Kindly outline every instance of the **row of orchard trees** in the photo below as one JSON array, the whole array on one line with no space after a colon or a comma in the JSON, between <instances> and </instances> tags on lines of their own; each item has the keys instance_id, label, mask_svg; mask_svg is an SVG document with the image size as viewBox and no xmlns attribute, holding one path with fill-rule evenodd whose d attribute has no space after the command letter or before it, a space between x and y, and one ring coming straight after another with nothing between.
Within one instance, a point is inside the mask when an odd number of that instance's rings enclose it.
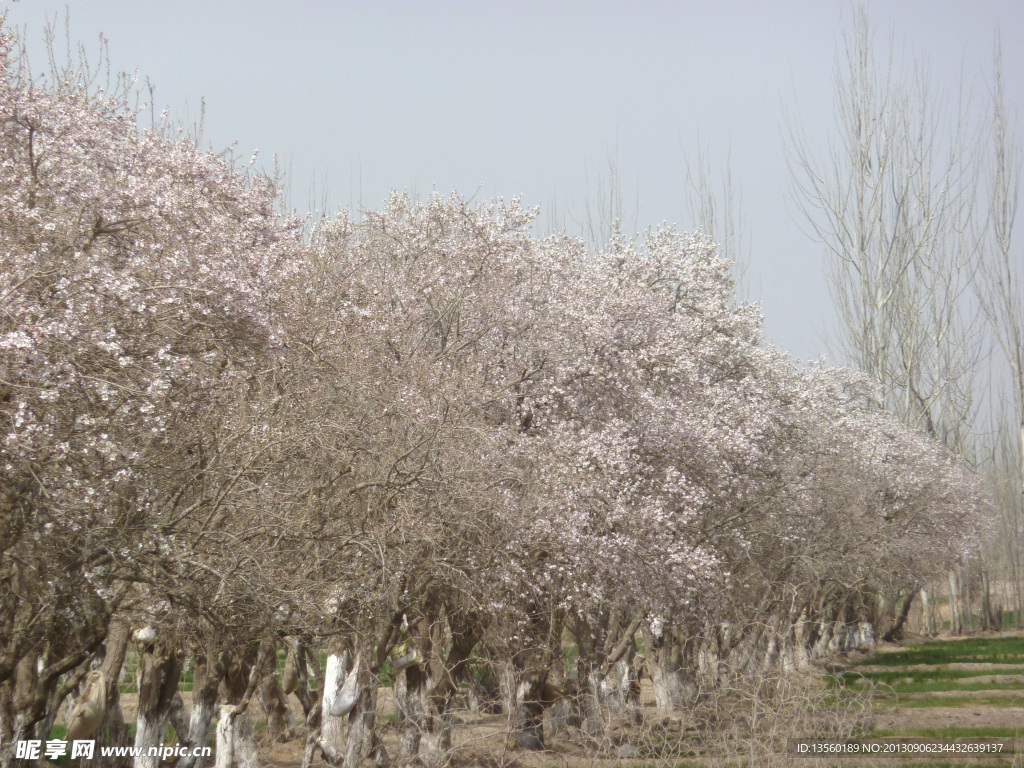
<instances>
[{"instance_id":1,"label":"row of orchard trees","mask_svg":"<svg viewBox=\"0 0 1024 768\"><path fill-rule=\"evenodd\" d=\"M455 196L418 205L401 196L355 222L343 213L304 238L302 223L276 214L274 183L199 150L167 124L141 131L122 91L104 95L78 70L45 89L27 77L8 33L0 59L0 473L0 748L5 768L19 739L45 738L61 707L89 680L70 729L103 745L128 742L117 696L125 656L134 642L142 664L135 745L158 745L171 722L181 743L202 745L216 716L219 764L256 762L248 702L261 699L273 736L301 737L335 763L382 757L375 718L376 679L392 650L407 643L419 656L396 680L403 714L400 756L442 760L450 740L450 706L472 658L485 656L501 667L519 746L541 745L543 708L561 692L574 692L583 730L601 728L607 679L641 638L660 709L683 706L697 685L712 686L731 676L805 665L814 655L870 640L899 601L977 546L981 502L976 482L934 443L887 416L863 377L820 365L801 370L760 341L757 308L735 305L731 268L707 241L668 230L592 253L570 237L531 238L531 216L517 202L472 206ZM343 718L330 713L349 670L358 684L355 706ZM194 669L192 706L186 713L176 687L185 662ZM566 637L580 648L575 680L565 679L561 648ZM284 698L297 695L307 722L288 731ZM279 648L289 653L284 681L275 672Z\"/></svg>"}]
</instances>

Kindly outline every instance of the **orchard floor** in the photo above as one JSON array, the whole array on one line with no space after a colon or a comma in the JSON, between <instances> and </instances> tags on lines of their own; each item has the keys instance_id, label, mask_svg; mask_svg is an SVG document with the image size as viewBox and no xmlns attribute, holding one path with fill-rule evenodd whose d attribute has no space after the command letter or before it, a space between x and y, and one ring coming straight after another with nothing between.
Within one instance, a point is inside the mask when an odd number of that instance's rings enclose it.
<instances>
[{"instance_id":1,"label":"orchard floor","mask_svg":"<svg viewBox=\"0 0 1024 768\"><path fill-rule=\"evenodd\" d=\"M879 740L902 738L956 739L991 738L1015 740L1015 750L979 758L821 760L785 755L780 747L747 751L742 733L747 723L734 707L728 723L696 718L689 712L668 719L658 715L649 681L645 680L640 694L645 725L615 729L601 742L583 743L581 739L551 739L544 753L508 749L508 724L504 716L457 711L453 735L456 766L542 768L626 765L633 766L733 766L788 765L810 768L829 765L944 766L1007 766L1024 764L1024 633L1006 633L965 639L942 638L921 644L881 645L871 653L833 659L827 674L807 683L818 692L815 703L843 716L843 707L855 703L860 739ZM378 699L378 714L383 724L383 741L389 755L396 755L398 735L392 690L381 688ZM261 749L262 762L280 768L300 768L304 744L295 741ZM783 717L774 727L777 736L807 737L807 720L793 719L792 732L785 732L786 721ZM134 720L136 696L121 697L126 720ZM257 702L251 714L257 723L265 717ZM313 766L326 765L318 751ZM667 753L661 748L671 740L672 746ZM739 740L726 734L731 727ZM721 738L714 741L716 728Z\"/></svg>"}]
</instances>

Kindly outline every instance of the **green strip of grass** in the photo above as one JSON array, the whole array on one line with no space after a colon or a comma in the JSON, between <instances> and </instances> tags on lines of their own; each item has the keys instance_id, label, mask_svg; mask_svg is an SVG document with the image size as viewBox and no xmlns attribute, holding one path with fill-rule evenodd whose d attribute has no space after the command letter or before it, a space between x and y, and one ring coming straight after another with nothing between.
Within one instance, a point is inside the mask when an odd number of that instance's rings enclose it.
<instances>
[{"instance_id":1,"label":"green strip of grass","mask_svg":"<svg viewBox=\"0 0 1024 768\"><path fill-rule=\"evenodd\" d=\"M1009 637L993 638L983 637L958 640L932 641L910 646L899 652L880 654L858 662L858 666L901 666L921 664L945 664L959 662L1024 663L1024 637Z\"/></svg>"},{"instance_id":2,"label":"green strip of grass","mask_svg":"<svg viewBox=\"0 0 1024 768\"><path fill-rule=\"evenodd\" d=\"M947 707L954 708L975 706L998 707L1024 707L1024 697L940 697L936 698L908 699L899 698L898 703L891 700L887 701L884 706L888 707L897 706L903 708L926 708Z\"/></svg>"},{"instance_id":3,"label":"green strip of grass","mask_svg":"<svg viewBox=\"0 0 1024 768\"><path fill-rule=\"evenodd\" d=\"M966 683L953 681L930 681L932 682L899 683L888 685L871 686L865 685L850 685L840 690L852 693L864 693L871 691L876 695L928 693L955 691L967 692L997 690L1024 690L1024 681L993 682L989 683L981 682Z\"/></svg>"},{"instance_id":4,"label":"green strip of grass","mask_svg":"<svg viewBox=\"0 0 1024 768\"><path fill-rule=\"evenodd\" d=\"M903 670L860 672L853 671L840 674L835 678L845 684L857 684L863 681L885 684L905 684L909 682L918 683L935 680L956 680L981 676L1012 675L1024 676L1024 667L999 667L991 669L975 670L957 670L945 668L938 668L927 670Z\"/></svg>"}]
</instances>

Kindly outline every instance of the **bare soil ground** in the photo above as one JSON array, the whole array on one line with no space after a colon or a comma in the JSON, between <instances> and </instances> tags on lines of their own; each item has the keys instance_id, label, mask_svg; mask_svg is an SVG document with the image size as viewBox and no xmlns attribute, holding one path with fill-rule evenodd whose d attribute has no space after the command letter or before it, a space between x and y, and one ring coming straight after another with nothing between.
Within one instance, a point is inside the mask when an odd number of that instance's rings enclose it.
<instances>
[{"instance_id":1,"label":"bare soil ground","mask_svg":"<svg viewBox=\"0 0 1024 768\"><path fill-rule=\"evenodd\" d=\"M553 766L589 766L622 765L623 759L614 754L591 755L578 744L568 740L551 739L547 751L527 752L511 749L508 742L509 724L506 716L476 713L466 710L455 712L455 726L453 730L453 748L457 756L455 764L513 768L549 768ZM392 690L384 687L378 689L377 713L382 729L382 740L390 756L397 755L399 734L394 718L396 711ZM297 740L286 743L261 746L261 758L264 763L275 768L300 768L303 759L304 743ZM648 680L642 685L641 704L651 719L657 720L654 696ZM137 712L137 694L121 694L121 706L126 722L134 721ZM250 706L250 715L257 724L267 718L262 707L255 699ZM292 714L298 723L302 721L302 709L292 696L289 700ZM613 751L620 741L626 741L626 733L614 735L608 745ZM318 751L312 766L328 766ZM191 692L182 692L186 707L191 707Z\"/></svg>"}]
</instances>

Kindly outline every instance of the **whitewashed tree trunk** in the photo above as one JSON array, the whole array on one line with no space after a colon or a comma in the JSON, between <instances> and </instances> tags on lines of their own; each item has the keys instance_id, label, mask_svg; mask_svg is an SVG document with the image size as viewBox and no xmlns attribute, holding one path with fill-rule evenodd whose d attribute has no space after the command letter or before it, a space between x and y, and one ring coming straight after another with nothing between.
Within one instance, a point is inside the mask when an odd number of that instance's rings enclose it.
<instances>
[{"instance_id":1,"label":"whitewashed tree trunk","mask_svg":"<svg viewBox=\"0 0 1024 768\"><path fill-rule=\"evenodd\" d=\"M846 627L844 637L843 646L841 650L864 650L873 647L875 642L874 628L868 621L861 621L854 625Z\"/></svg>"},{"instance_id":2,"label":"whitewashed tree trunk","mask_svg":"<svg viewBox=\"0 0 1024 768\"><path fill-rule=\"evenodd\" d=\"M151 643L143 649L139 693L139 707L136 724L134 767L139 768L158 768L160 763L159 748L163 742L170 716L170 711L178 685L181 665L173 649Z\"/></svg>"},{"instance_id":3,"label":"whitewashed tree trunk","mask_svg":"<svg viewBox=\"0 0 1024 768\"><path fill-rule=\"evenodd\" d=\"M219 689L224 669L222 665L215 662L216 647L212 646L196 659L193 672L193 698L189 718L187 740L193 749L206 747L209 741L210 725L214 717ZM189 754L179 758L177 768L197 768L205 764L205 758Z\"/></svg>"},{"instance_id":4,"label":"whitewashed tree trunk","mask_svg":"<svg viewBox=\"0 0 1024 768\"><path fill-rule=\"evenodd\" d=\"M420 759L430 765L441 765L446 764L450 761L452 752L452 730L453 718L450 712L444 712L443 714L431 715L429 719L429 730L421 742L420 751Z\"/></svg>"},{"instance_id":5,"label":"whitewashed tree trunk","mask_svg":"<svg viewBox=\"0 0 1024 768\"><path fill-rule=\"evenodd\" d=\"M949 592L950 620L950 632L953 634L962 634L963 630L963 617L961 596L960 580L958 570L955 568L950 570L948 574Z\"/></svg>"},{"instance_id":6,"label":"whitewashed tree trunk","mask_svg":"<svg viewBox=\"0 0 1024 768\"><path fill-rule=\"evenodd\" d=\"M595 736L603 732L605 726L604 709L606 701L604 679L599 671L590 671L585 675L586 686L582 692L584 704L584 730L587 734Z\"/></svg>"},{"instance_id":7,"label":"whitewashed tree trunk","mask_svg":"<svg viewBox=\"0 0 1024 768\"><path fill-rule=\"evenodd\" d=\"M721 660L709 642L705 641L701 646L697 654L697 667L698 677L702 684L712 688L717 687L719 683L720 667Z\"/></svg>"},{"instance_id":8,"label":"whitewashed tree trunk","mask_svg":"<svg viewBox=\"0 0 1024 768\"><path fill-rule=\"evenodd\" d=\"M692 669L688 669L678 631L671 626L666 626L661 620L650 624L641 626L646 652L645 663L652 682L657 709L661 712L668 712L683 705L697 693Z\"/></svg>"},{"instance_id":9,"label":"whitewashed tree trunk","mask_svg":"<svg viewBox=\"0 0 1024 768\"><path fill-rule=\"evenodd\" d=\"M158 768L160 761L158 749L163 742L169 720L169 709L163 711L150 714L139 713L136 720L136 732L134 744L136 756L134 760L134 768ZM151 750L158 753L152 755Z\"/></svg>"},{"instance_id":10,"label":"whitewashed tree trunk","mask_svg":"<svg viewBox=\"0 0 1024 768\"><path fill-rule=\"evenodd\" d=\"M331 653L327 658L325 668L324 688L321 701L322 709L322 725L319 739L321 748L329 761L333 763L339 761L345 753L346 743L347 717L337 717L330 714L333 703L344 682L348 669L349 653L346 651L342 653Z\"/></svg>"},{"instance_id":11,"label":"whitewashed tree trunk","mask_svg":"<svg viewBox=\"0 0 1024 768\"><path fill-rule=\"evenodd\" d=\"M668 712L682 706L696 695L696 686L688 677L683 669L669 669L664 667L659 663L653 663L648 659L649 668L657 709L661 712Z\"/></svg>"},{"instance_id":12,"label":"whitewashed tree trunk","mask_svg":"<svg viewBox=\"0 0 1024 768\"><path fill-rule=\"evenodd\" d=\"M758 675L765 675L769 673L776 660L777 648L778 642L775 627L769 628L767 643L763 654L758 665Z\"/></svg>"},{"instance_id":13,"label":"whitewashed tree trunk","mask_svg":"<svg viewBox=\"0 0 1024 768\"><path fill-rule=\"evenodd\" d=\"M399 758L414 758L419 754L421 742L425 730L426 716L426 708L423 695L424 675L418 664L414 664L398 673L394 685L394 696L400 720L401 734L399 746Z\"/></svg>"},{"instance_id":14,"label":"whitewashed tree trunk","mask_svg":"<svg viewBox=\"0 0 1024 768\"><path fill-rule=\"evenodd\" d=\"M394 685L395 701L400 715L401 731L399 746L399 757L406 760L415 759L425 765L441 765L449 762L451 754L451 738L452 716L446 711L443 697L434 697L436 689L430 675L418 664L414 664L399 673Z\"/></svg>"},{"instance_id":15,"label":"whitewashed tree trunk","mask_svg":"<svg viewBox=\"0 0 1024 768\"><path fill-rule=\"evenodd\" d=\"M816 659L822 657L828 653L833 637L832 626L831 622L823 620L819 624L818 633L818 637L811 651L811 656Z\"/></svg>"},{"instance_id":16,"label":"whitewashed tree trunk","mask_svg":"<svg viewBox=\"0 0 1024 768\"><path fill-rule=\"evenodd\" d=\"M793 654L792 658L793 666L796 670L801 671L805 670L810 667L810 662L807 636L808 632L806 611L801 611L793 629Z\"/></svg>"},{"instance_id":17,"label":"whitewashed tree trunk","mask_svg":"<svg viewBox=\"0 0 1024 768\"><path fill-rule=\"evenodd\" d=\"M758 665L758 651L765 629L762 624L752 631L748 631L745 636L730 654L730 663L734 673L751 677L757 673ZM720 681L717 679L712 681L716 686Z\"/></svg>"},{"instance_id":18,"label":"whitewashed tree trunk","mask_svg":"<svg viewBox=\"0 0 1024 768\"><path fill-rule=\"evenodd\" d=\"M343 768L358 768L362 760L372 757L383 748L376 742L375 723L377 692L376 685L370 680L368 670L364 667L360 675L360 686L356 704L348 716L348 733L345 747Z\"/></svg>"},{"instance_id":19,"label":"whitewashed tree trunk","mask_svg":"<svg viewBox=\"0 0 1024 768\"><path fill-rule=\"evenodd\" d=\"M190 712L188 736L188 741L193 745L193 749L206 747L208 742L210 726L215 708L215 703L200 699L194 701ZM202 764L205 759L197 756L187 755L179 759L178 768L191 768Z\"/></svg>"},{"instance_id":20,"label":"whitewashed tree trunk","mask_svg":"<svg viewBox=\"0 0 1024 768\"><path fill-rule=\"evenodd\" d=\"M923 634L929 636L933 636L937 633L938 625L935 602L931 598L927 590L922 589L921 592L923 611Z\"/></svg>"},{"instance_id":21,"label":"whitewashed tree trunk","mask_svg":"<svg viewBox=\"0 0 1024 768\"><path fill-rule=\"evenodd\" d=\"M40 660L36 655L29 655L22 658L18 663L11 681L13 689L11 699L4 704L10 703L12 737L9 743L0 744L0 767L9 768L16 759L16 746L18 741L35 738L35 730L32 726L28 712L36 693Z\"/></svg>"},{"instance_id":22,"label":"whitewashed tree trunk","mask_svg":"<svg viewBox=\"0 0 1024 768\"><path fill-rule=\"evenodd\" d=\"M517 747L528 749L544 749L543 730L543 720L544 710L541 691L544 681L541 677L534 674L528 674L516 688L516 701L513 728L513 738Z\"/></svg>"},{"instance_id":23,"label":"whitewashed tree trunk","mask_svg":"<svg viewBox=\"0 0 1024 768\"><path fill-rule=\"evenodd\" d=\"M234 765L240 768L258 768L259 761L255 735L251 720L246 712L237 715L233 714L235 709L234 705L221 705L220 715L216 731L216 741L215 768L230 768Z\"/></svg>"},{"instance_id":24,"label":"whitewashed tree trunk","mask_svg":"<svg viewBox=\"0 0 1024 768\"><path fill-rule=\"evenodd\" d=\"M514 671L511 665L506 663L502 665L499 675L499 691L500 701L502 708L502 713L509 717L514 715L516 704L516 688Z\"/></svg>"},{"instance_id":25,"label":"whitewashed tree trunk","mask_svg":"<svg viewBox=\"0 0 1024 768\"><path fill-rule=\"evenodd\" d=\"M605 688L608 694L607 698L616 714L638 724L643 719L639 709L639 682L632 661L636 657L631 645L630 651L625 658L615 663L611 672L604 681Z\"/></svg>"}]
</instances>

